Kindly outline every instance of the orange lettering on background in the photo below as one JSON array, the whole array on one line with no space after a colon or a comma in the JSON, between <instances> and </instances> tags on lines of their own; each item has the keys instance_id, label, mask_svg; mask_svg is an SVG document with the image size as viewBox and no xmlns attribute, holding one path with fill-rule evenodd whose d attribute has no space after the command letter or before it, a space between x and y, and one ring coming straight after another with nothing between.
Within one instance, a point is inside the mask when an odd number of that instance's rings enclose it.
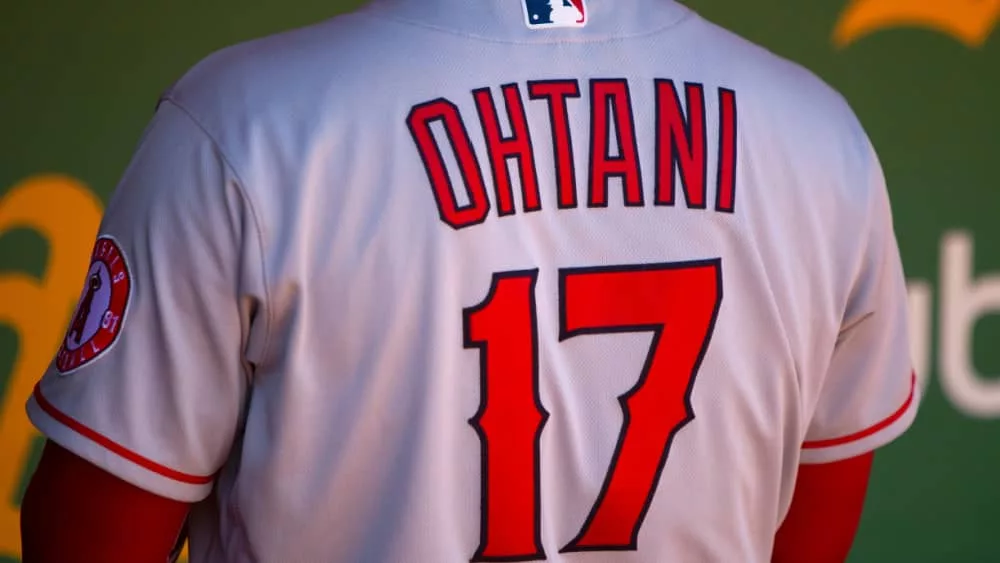
<instances>
[{"instance_id":1,"label":"orange lettering on background","mask_svg":"<svg viewBox=\"0 0 1000 563\"><path fill-rule=\"evenodd\" d=\"M18 510L10 504L20 483L35 431L25 415L24 405L35 383L45 370L58 346L78 297L102 214L102 203L85 185L71 178L55 175L32 177L15 186L0 198L0 234L13 229L29 229L37 232L49 243L48 255L42 280L19 272L0 275L0 324L11 326L17 334L19 346L7 392L0 397L0 448L4 453L0 465L0 543L0 556L18 556L20 551Z\"/></svg>"}]
</instances>

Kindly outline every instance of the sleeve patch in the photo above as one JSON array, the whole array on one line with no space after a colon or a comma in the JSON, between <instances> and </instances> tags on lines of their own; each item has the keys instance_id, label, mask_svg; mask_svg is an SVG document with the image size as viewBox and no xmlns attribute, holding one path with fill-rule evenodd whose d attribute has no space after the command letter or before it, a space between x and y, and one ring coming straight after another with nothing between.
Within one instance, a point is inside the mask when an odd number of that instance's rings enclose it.
<instances>
[{"instance_id":1,"label":"sleeve patch","mask_svg":"<svg viewBox=\"0 0 1000 563\"><path fill-rule=\"evenodd\" d=\"M132 280L126 257L115 239L104 234L98 238L95 244L84 287L66 334L56 355L55 366L60 374L66 375L97 359L114 345L121 331L132 292Z\"/></svg>"}]
</instances>

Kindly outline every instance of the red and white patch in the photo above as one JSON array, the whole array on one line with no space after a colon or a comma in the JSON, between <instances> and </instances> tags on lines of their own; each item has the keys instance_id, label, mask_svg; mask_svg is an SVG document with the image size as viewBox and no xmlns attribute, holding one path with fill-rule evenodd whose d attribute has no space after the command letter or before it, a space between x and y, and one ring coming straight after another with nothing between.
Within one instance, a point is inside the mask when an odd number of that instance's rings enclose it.
<instances>
[{"instance_id":1,"label":"red and white patch","mask_svg":"<svg viewBox=\"0 0 1000 563\"><path fill-rule=\"evenodd\" d=\"M63 342L57 354L55 364L58 371L63 374L68 374L96 359L114 344L121 330L131 294L131 278L126 258L115 240L109 236L102 236L97 239L82 293Z\"/></svg>"}]
</instances>

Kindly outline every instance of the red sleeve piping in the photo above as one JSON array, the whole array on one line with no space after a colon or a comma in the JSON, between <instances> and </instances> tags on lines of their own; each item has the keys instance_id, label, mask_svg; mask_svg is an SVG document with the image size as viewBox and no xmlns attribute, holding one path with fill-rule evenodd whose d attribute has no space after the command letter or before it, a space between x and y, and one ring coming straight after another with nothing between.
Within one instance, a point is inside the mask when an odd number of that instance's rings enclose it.
<instances>
[{"instance_id":1,"label":"red sleeve piping","mask_svg":"<svg viewBox=\"0 0 1000 563\"><path fill-rule=\"evenodd\" d=\"M116 443L107 437L83 424L59 410L44 397L38 384L33 390L33 397L41 409L48 415L61 424L119 456L150 471L172 480L187 484L200 485L209 484L214 480L214 476L200 476L183 473L157 463Z\"/></svg>"},{"instance_id":2,"label":"red sleeve piping","mask_svg":"<svg viewBox=\"0 0 1000 563\"><path fill-rule=\"evenodd\" d=\"M816 449L833 447L855 442L868 437L877 433L899 420L909 409L915 398L916 382L916 377L915 373L911 373L911 385L908 397L900 408L881 421L867 428L851 434L835 438L811 441L807 441L802 444L802 449Z\"/></svg>"}]
</instances>

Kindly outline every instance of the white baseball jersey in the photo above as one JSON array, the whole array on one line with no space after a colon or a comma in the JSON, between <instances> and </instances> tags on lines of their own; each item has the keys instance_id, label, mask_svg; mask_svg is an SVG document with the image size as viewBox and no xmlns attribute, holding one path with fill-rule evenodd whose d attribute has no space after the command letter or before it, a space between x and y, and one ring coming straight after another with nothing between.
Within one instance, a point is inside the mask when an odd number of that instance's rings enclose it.
<instances>
[{"instance_id":1,"label":"white baseball jersey","mask_svg":"<svg viewBox=\"0 0 1000 563\"><path fill-rule=\"evenodd\" d=\"M107 209L83 293L61 349L27 405L31 420L51 439L130 483L166 497L195 503L190 519L192 561L436 563L541 559L568 562L766 562L792 496L798 465L853 457L888 443L911 425L919 403L909 357L904 280L880 166L864 132L843 98L808 72L724 31L671 0L466 0L385 0L321 24L223 50L199 64L166 93Z\"/></svg>"}]
</instances>

